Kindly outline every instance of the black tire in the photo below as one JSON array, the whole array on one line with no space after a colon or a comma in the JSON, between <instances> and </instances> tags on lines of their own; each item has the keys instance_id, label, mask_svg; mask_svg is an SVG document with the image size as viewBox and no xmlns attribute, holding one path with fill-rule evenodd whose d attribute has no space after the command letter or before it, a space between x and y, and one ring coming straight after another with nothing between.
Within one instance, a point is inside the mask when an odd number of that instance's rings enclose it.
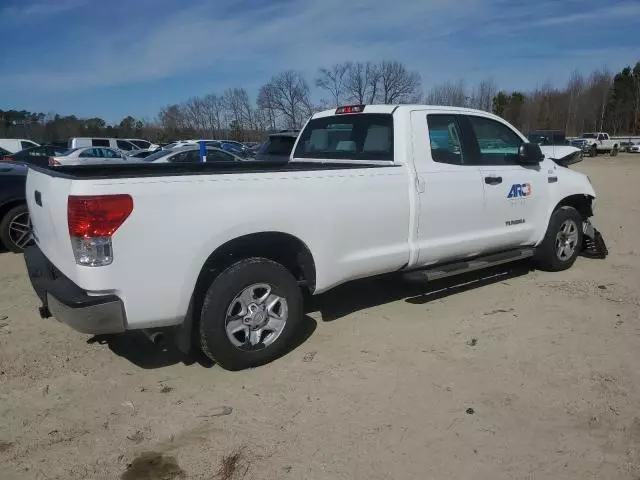
<instances>
[{"instance_id":1,"label":"black tire","mask_svg":"<svg viewBox=\"0 0 640 480\"><path fill-rule=\"evenodd\" d=\"M11 223L17 218L26 214L28 215L28 209L26 205L18 205L7 212L0 221L0 242L10 251L17 253L21 253L23 250L23 246L17 244L12 237L10 230Z\"/></svg>"},{"instance_id":2,"label":"black tire","mask_svg":"<svg viewBox=\"0 0 640 480\"><path fill-rule=\"evenodd\" d=\"M589 155L591 157L595 157L599 154L598 153L596 145L593 145L590 150Z\"/></svg>"},{"instance_id":3,"label":"black tire","mask_svg":"<svg viewBox=\"0 0 640 480\"><path fill-rule=\"evenodd\" d=\"M292 274L280 264L268 259L255 257L238 261L219 274L210 285L204 297L199 326L200 344L205 355L227 370L239 370L256 367L270 362L285 354L290 347L303 318L303 306L301 290ZM283 328L273 342L266 346L259 342L256 347L248 345L240 347L233 344L226 331L226 321L227 313L240 293L255 284L270 284L272 293L286 300L288 315Z\"/></svg>"},{"instance_id":4,"label":"black tire","mask_svg":"<svg viewBox=\"0 0 640 480\"><path fill-rule=\"evenodd\" d=\"M583 242L582 223L582 218L579 212L575 208L568 206L563 206L554 211L550 219L547 231L543 240L536 250L534 259L536 264L539 269L547 271L561 271L570 268L574 263L581 250ZM559 255L557 242L561 229L567 222L573 222L576 234L575 243L571 254L563 258Z\"/></svg>"},{"instance_id":5,"label":"black tire","mask_svg":"<svg viewBox=\"0 0 640 480\"><path fill-rule=\"evenodd\" d=\"M617 146L613 146L615 147L611 150L610 155L611 157L615 157L617 156L619 151Z\"/></svg>"}]
</instances>

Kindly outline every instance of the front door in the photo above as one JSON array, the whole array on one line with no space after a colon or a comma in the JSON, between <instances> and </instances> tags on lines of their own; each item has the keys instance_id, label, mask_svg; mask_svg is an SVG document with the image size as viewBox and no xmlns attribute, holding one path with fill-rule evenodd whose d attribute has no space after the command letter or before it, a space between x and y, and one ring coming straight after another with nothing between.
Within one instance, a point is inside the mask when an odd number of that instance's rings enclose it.
<instances>
[{"instance_id":1,"label":"front door","mask_svg":"<svg viewBox=\"0 0 640 480\"><path fill-rule=\"evenodd\" d=\"M516 132L504 123L489 118L478 116L467 116L468 126L477 143L477 149L475 153L480 170L485 194L483 218L487 246L492 250L499 250L513 248L535 242L535 228L538 221L536 214L546 194L547 184L546 177L542 174L540 165L521 165L517 161L519 147L524 141Z\"/></svg>"},{"instance_id":2,"label":"front door","mask_svg":"<svg viewBox=\"0 0 640 480\"><path fill-rule=\"evenodd\" d=\"M410 266L423 266L450 261L482 253L484 241L478 234L481 230L483 210L484 189L478 166L470 163L471 159L467 140L463 136L459 121L460 116L432 111L412 111L413 154L416 171L415 187L416 219L417 228L414 234L417 257Z\"/></svg>"}]
</instances>

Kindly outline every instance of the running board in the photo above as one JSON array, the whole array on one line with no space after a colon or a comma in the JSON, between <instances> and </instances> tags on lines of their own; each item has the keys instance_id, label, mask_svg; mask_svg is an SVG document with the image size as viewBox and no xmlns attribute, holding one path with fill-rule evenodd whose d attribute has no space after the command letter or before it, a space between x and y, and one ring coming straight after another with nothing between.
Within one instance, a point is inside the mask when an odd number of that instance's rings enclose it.
<instances>
[{"instance_id":1,"label":"running board","mask_svg":"<svg viewBox=\"0 0 640 480\"><path fill-rule=\"evenodd\" d=\"M486 268L529 258L534 255L534 248L520 248L518 249L492 254L476 258L472 260L451 263L408 272L404 274L405 280L418 282L431 281L452 276Z\"/></svg>"}]
</instances>

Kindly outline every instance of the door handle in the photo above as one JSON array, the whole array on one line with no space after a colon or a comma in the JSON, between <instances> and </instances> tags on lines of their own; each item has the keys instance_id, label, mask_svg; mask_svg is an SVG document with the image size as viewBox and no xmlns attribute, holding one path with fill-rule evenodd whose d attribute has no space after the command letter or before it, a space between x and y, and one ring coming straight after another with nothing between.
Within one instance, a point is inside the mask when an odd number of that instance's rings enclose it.
<instances>
[{"instance_id":1,"label":"door handle","mask_svg":"<svg viewBox=\"0 0 640 480\"><path fill-rule=\"evenodd\" d=\"M489 185L497 185L501 183L502 183L502 177L496 176L486 176L488 177L484 177L485 183Z\"/></svg>"}]
</instances>

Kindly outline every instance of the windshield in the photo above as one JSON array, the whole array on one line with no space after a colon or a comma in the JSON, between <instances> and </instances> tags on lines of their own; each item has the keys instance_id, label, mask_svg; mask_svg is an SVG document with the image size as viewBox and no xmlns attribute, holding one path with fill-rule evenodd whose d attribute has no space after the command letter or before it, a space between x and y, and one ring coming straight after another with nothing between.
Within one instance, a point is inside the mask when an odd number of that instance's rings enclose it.
<instances>
[{"instance_id":1,"label":"windshield","mask_svg":"<svg viewBox=\"0 0 640 480\"><path fill-rule=\"evenodd\" d=\"M289 156L295 143L296 138L287 136L271 136L268 141L263 144L258 150L257 153L263 155L268 155Z\"/></svg>"},{"instance_id":2,"label":"windshield","mask_svg":"<svg viewBox=\"0 0 640 480\"><path fill-rule=\"evenodd\" d=\"M587 139L593 139L597 138L597 135L594 133L586 133L582 135L582 138Z\"/></svg>"}]
</instances>

